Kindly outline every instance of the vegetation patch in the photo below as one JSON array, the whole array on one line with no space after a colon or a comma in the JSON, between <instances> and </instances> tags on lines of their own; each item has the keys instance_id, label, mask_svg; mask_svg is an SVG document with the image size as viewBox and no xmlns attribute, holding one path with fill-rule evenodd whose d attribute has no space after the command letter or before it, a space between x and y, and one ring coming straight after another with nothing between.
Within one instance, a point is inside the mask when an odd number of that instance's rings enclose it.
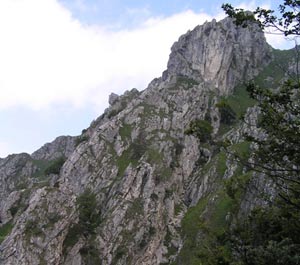
<instances>
[{"instance_id":1,"label":"vegetation patch","mask_svg":"<svg viewBox=\"0 0 300 265\"><path fill-rule=\"evenodd\" d=\"M169 180L172 175L172 173L173 173L171 168L170 167L161 165L160 167L159 165L159 167L155 169L155 176L156 174L155 178L156 182L157 183L163 182Z\"/></svg>"},{"instance_id":2,"label":"vegetation patch","mask_svg":"<svg viewBox=\"0 0 300 265\"><path fill-rule=\"evenodd\" d=\"M82 227L78 224L73 224L69 229L67 234L63 242L63 253L66 254L66 250L71 247L72 247L77 243L79 239L82 234Z\"/></svg>"},{"instance_id":3,"label":"vegetation patch","mask_svg":"<svg viewBox=\"0 0 300 265\"><path fill-rule=\"evenodd\" d=\"M203 221L202 216L208 202L208 198L204 198L199 200L198 204L196 206L189 208L183 219L181 223L181 232L184 242L184 244L178 256L177 260L179 264L201 264L198 257L200 244L198 239L200 231L203 229Z\"/></svg>"},{"instance_id":4,"label":"vegetation patch","mask_svg":"<svg viewBox=\"0 0 300 265\"><path fill-rule=\"evenodd\" d=\"M209 121L203 120L195 120L191 122L189 128L184 132L188 135L194 135L199 138L200 141L203 142L207 142L211 140L211 135L213 131L213 128Z\"/></svg>"},{"instance_id":5,"label":"vegetation patch","mask_svg":"<svg viewBox=\"0 0 300 265\"><path fill-rule=\"evenodd\" d=\"M15 216L20 209L23 209L24 211L25 206L23 202L22 201L23 197L22 199L23 195L22 197L23 194L21 194L20 198L16 201L14 203L9 210L13 218Z\"/></svg>"},{"instance_id":6,"label":"vegetation patch","mask_svg":"<svg viewBox=\"0 0 300 265\"><path fill-rule=\"evenodd\" d=\"M256 103L256 100L255 100L250 97L246 87L246 85L238 85L234 90L233 94L227 97L225 102L232 110L236 115L238 117L242 117L246 112L246 111L249 107L253 107Z\"/></svg>"},{"instance_id":7,"label":"vegetation patch","mask_svg":"<svg viewBox=\"0 0 300 265\"><path fill-rule=\"evenodd\" d=\"M116 264L117 264L118 260L119 260L128 253L127 249L123 246L119 246L116 251L113 259L112 262L113 265Z\"/></svg>"},{"instance_id":8,"label":"vegetation patch","mask_svg":"<svg viewBox=\"0 0 300 265\"><path fill-rule=\"evenodd\" d=\"M156 149L154 148L149 148L147 151L147 159L149 163L154 164L159 164L163 162L163 158L164 158L163 154Z\"/></svg>"},{"instance_id":9,"label":"vegetation patch","mask_svg":"<svg viewBox=\"0 0 300 265\"><path fill-rule=\"evenodd\" d=\"M230 178L231 179L226 180L225 185L226 192L230 198L234 201L237 207L238 207L242 198L246 191L252 176L252 172L248 172L245 174L236 174Z\"/></svg>"},{"instance_id":10,"label":"vegetation patch","mask_svg":"<svg viewBox=\"0 0 300 265\"><path fill-rule=\"evenodd\" d=\"M137 166L138 164L138 160L135 158L132 157L136 157L138 153L142 153L144 148L145 147L138 147L137 145L133 146L133 143L127 150L123 151L122 155L119 157L117 157L116 164L118 168L118 175L119 177L123 176L125 171L129 165L130 164L134 165L132 166ZM134 149L139 150L136 154L134 150Z\"/></svg>"},{"instance_id":11,"label":"vegetation patch","mask_svg":"<svg viewBox=\"0 0 300 265\"><path fill-rule=\"evenodd\" d=\"M227 169L226 163L227 157L225 151L223 151L219 152L216 156L216 162L217 160L216 168L217 172L220 177L223 177Z\"/></svg>"},{"instance_id":12,"label":"vegetation patch","mask_svg":"<svg viewBox=\"0 0 300 265\"><path fill-rule=\"evenodd\" d=\"M32 160L33 166L34 164L37 168L36 172L31 176L39 180L45 180L46 178L45 169L49 167L51 163L51 161L43 160Z\"/></svg>"},{"instance_id":13,"label":"vegetation patch","mask_svg":"<svg viewBox=\"0 0 300 265\"><path fill-rule=\"evenodd\" d=\"M66 160L66 158L65 157L61 157L57 159L50 162L50 164L46 167L44 172L45 172L46 175L55 174L59 174L62 167Z\"/></svg>"},{"instance_id":14,"label":"vegetation patch","mask_svg":"<svg viewBox=\"0 0 300 265\"><path fill-rule=\"evenodd\" d=\"M148 231L144 231L146 232L144 233L142 238L139 243L139 248L141 249L145 248L148 244L149 241L150 243L151 238L155 235L156 231L155 227L151 226Z\"/></svg>"},{"instance_id":15,"label":"vegetation patch","mask_svg":"<svg viewBox=\"0 0 300 265\"><path fill-rule=\"evenodd\" d=\"M177 216L181 211L182 213L182 211L184 208L182 203L178 204L175 204L174 211L174 215Z\"/></svg>"},{"instance_id":16,"label":"vegetation patch","mask_svg":"<svg viewBox=\"0 0 300 265\"><path fill-rule=\"evenodd\" d=\"M273 49L274 60L259 73L259 75L254 78L253 82L258 85L262 87L277 87L285 76L285 69L289 69L289 64L295 55L295 50L281 50ZM250 107L254 106L257 101L250 97L249 93L247 89L246 85L242 84L235 87L233 94L229 96L225 99L226 105L230 107L233 112L237 114L240 118L246 111Z\"/></svg>"},{"instance_id":17,"label":"vegetation patch","mask_svg":"<svg viewBox=\"0 0 300 265\"><path fill-rule=\"evenodd\" d=\"M6 237L10 234L12 230L14 225L13 224L12 222L9 222L5 224L0 227L0 245L3 242Z\"/></svg>"},{"instance_id":18,"label":"vegetation patch","mask_svg":"<svg viewBox=\"0 0 300 265\"><path fill-rule=\"evenodd\" d=\"M219 190L217 197L212 200L212 197L208 197L201 199L195 207L189 208L182 221L182 235L184 239L184 244L178 256L177 261L181 264L207 264L211 265L220 264L229 264L225 262L230 258L229 248L225 241L225 234L229 226L229 218L232 207L232 201L223 190Z\"/></svg>"},{"instance_id":19,"label":"vegetation patch","mask_svg":"<svg viewBox=\"0 0 300 265\"><path fill-rule=\"evenodd\" d=\"M122 244L124 245L129 244L130 241L131 243L134 239L134 235L135 235L134 231L131 231L125 229L121 232L122 240ZM134 230L136 228L132 229Z\"/></svg>"},{"instance_id":20,"label":"vegetation patch","mask_svg":"<svg viewBox=\"0 0 300 265\"><path fill-rule=\"evenodd\" d=\"M183 76L181 75L177 77L176 84L178 86L183 86L184 89L189 89L195 86L198 86L199 84L199 82L186 76Z\"/></svg>"},{"instance_id":21,"label":"vegetation patch","mask_svg":"<svg viewBox=\"0 0 300 265\"><path fill-rule=\"evenodd\" d=\"M228 223L230 216L230 214L232 211L233 202L231 198L227 195L226 191L222 190L221 190L218 195L217 201L212 212L212 214L209 219L209 226L212 231L218 236L222 236L224 234L228 227L229 223Z\"/></svg>"},{"instance_id":22,"label":"vegetation patch","mask_svg":"<svg viewBox=\"0 0 300 265\"><path fill-rule=\"evenodd\" d=\"M227 101L227 100L223 98L216 104L216 106L219 110L221 118L220 116L220 119L221 123L228 125L232 125L236 120L236 114L230 105Z\"/></svg>"},{"instance_id":23,"label":"vegetation patch","mask_svg":"<svg viewBox=\"0 0 300 265\"><path fill-rule=\"evenodd\" d=\"M83 235L87 239L94 235L96 228L100 225L101 221L102 221L95 194L90 191L92 190L86 189L83 193L79 195L76 201L76 209L78 212L78 223L71 225L65 238L63 244L63 251L65 255L67 249L74 246ZM90 253L92 253L92 249Z\"/></svg>"},{"instance_id":24,"label":"vegetation patch","mask_svg":"<svg viewBox=\"0 0 300 265\"><path fill-rule=\"evenodd\" d=\"M291 63L295 58L297 56L295 49L285 50L283 50L273 49L272 54L273 52L274 59L271 63L260 72L258 76L254 78L254 82L258 85L262 87L278 87L282 81L282 80L285 76L287 69L289 69Z\"/></svg>"},{"instance_id":25,"label":"vegetation patch","mask_svg":"<svg viewBox=\"0 0 300 265\"><path fill-rule=\"evenodd\" d=\"M86 142L89 140L89 136L87 135L81 135L77 137L76 136L75 145L76 147L81 144L81 143Z\"/></svg>"},{"instance_id":26,"label":"vegetation patch","mask_svg":"<svg viewBox=\"0 0 300 265\"><path fill-rule=\"evenodd\" d=\"M84 234L94 234L96 227L101 223L100 212L99 212L97 203L96 196L95 194L90 191L92 190L87 189L80 195L78 197L76 201L77 210L79 215L79 221L78 223L80 227L81 227Z\"/></svg>"},{"instance_id":27,"label":"vegetation patch","mask_svg":"<svg viewBox=\"0 0 300 265\"><path fill-rule=\"evenodd\" d=\"M101 259L100 259L98 251L96 247L91 243L87 245L80 249L80 251L79 251L86 265L87 264L101 264Z\"/></svg>"},{"instance_id":28,"label":"vegetation patch","mask_svg":"<svg viewBox=\"0 0 300 265\"><path fill-rule=\"evenodd\" d=\"M137 198L132 202L131 203L126 212L126 219L130 220L134 219L137 215L142 215L144 210L143 207L143 201L142 203L141 199Z\"/></svg>"},{"instance_id":29,"label":"vegetation patch","mask_svg":"<svg viewBox=\"0 0 300 265\"><path fill-rule=\"evenodd\" d=\"M118 168L118 175L119 177L123 176L126 169L131 163L133 166L137 166L138 164L139 159L143 156L147 149L147 145L143 136L140 135L128 148L124 151L120 157L117 157L116 163Z\"/></svg>"},{"instance_id":30,"label":"vegetation patch","mask_svg":"<svg viewBox=\"0 0 300 265\"><path fill-rule=\"evenodd\" d=\"M25 226L25 231L24 229L25 234L28 239L33 236L39 236L43 234L42 228L42 224L35 219L33 220L28 220Z\"/></svg>"},{"instance_id":31,"label":"vegetation patch","mask_svg":"<svg viewBox=\"0 0 300 265\"><path fill-rule=\"evenodd\" d=\"M233 152L235 156L239 157L240 159L245 160L249 158L250 154L250 147L251 143L248 141L244 141L230 146L230 152Z\"/></svg>"},{"instance_id":32,"label":"vegetation patch","mask_svg":"<svg viewBox=\"0 0 300 265\"><path fill-rule=\"evenodd\" d=\"M132 126L129 124L123 124L121 128L120 126L119 133L121 137L122 141L127 141L125 140L131 139Z\"/></svg>"},{"instance_id":33,"label":"vegetation patch","mask_svg":"<svg viewBox=\"0 0 300 265\"><path fill-rule=\"evenodd\" d=\"M168 180L171 177L172 173L172 169L164 163L164 155L156 149L154 148L149 148L147 151L147 161L152 164L156 166L156 168L154 174L156 175L156 179L157 183Z\"/></svg>"},{"instance_id":34,"label":"vegetation patch","mask_svg":"<svg viewBox=\"0 0 300 265\"><path fill-rule=\"evenodd\" d=\"M47 215L48 221L49 221L47 226L50 227L52 226L56 223L62 218L60 214L56 212L51 212L53 213L48 213Z\"/></svg>"}]
</instances>

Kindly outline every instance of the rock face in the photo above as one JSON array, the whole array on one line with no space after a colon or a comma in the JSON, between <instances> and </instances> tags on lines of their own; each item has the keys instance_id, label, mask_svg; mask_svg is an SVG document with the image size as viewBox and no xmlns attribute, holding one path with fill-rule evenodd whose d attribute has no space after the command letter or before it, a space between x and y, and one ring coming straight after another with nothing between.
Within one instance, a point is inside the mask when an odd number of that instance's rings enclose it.
<instances>
[{"instance_id":1,"label":"rock face","mask_svg":"<svg viewBox=\"0 0 300 265\"><path fill-rule=\"evenodd\" d=\"M237 29L229 18L219 22L213 21L197 27L184 35L173 45L168 66L162 78L154 79L144 91L131 90L120 96L113 94L110 98L111 107L78 137L59 137L53 143L47 144L31 155L25 154L10 156L0 161L0 215L3 233L1 246L0 264L12 265L59 264L155 264L176 262L183 265L178 257L185 246L185 237L180 233L182 220L191 206L195 205L204 197L218 190L220 179L231 178L237 167L230 159L226 159L215 143L228 135L234 144L241 141L238 124L233 130L222 133L222 112L216 105L222 95L230 95L238 83L253 78L269 63L272 57L271 49L266 42L262 33L253 28L247 29ZM186 132L197 119L211 128L204 139ZM210 203L218 200L215 196Z\"/></svg>"},{"instance_id":2,"label":"rock face","mask_svg":"<svg viewBox=\"0 0 300 265\"><path fill-rule=\"evenodd\" d=\"M113 93L111 93L109 97L109 104L112 105L119 99L119 96L117 94Z\"/></svg>"},{"instance_id":3,"label":"rock face","mask_svg":"<svg viewBox=\"0 0 300 265\"><path fill-rule=\"evenodd\" d=\"M214 91L218 91L222 95L228 95L238 83L248 80L257 75L261 67L269 63L271 59L270 54L270 48L266 43L262 33L254 24L250 30L246 30L240 27L234 27L232 20L227 18L219 22L213 21L197 27L192 31L185 34L173 45L167 70L165 76L180 74L205 83Z\"/></svg>"},{"instance_id":4,"label":"rock face","mask_svg":"<svg viewBox=\"0 0 300 265\"><path fill-rule=\"evenodd\" d=\"M32 158L38 160L51 160L64 156L64 157L68 157L75 149L76 141L76 137L66 136L60 136L55 139L52 143L48 143L36 151L31 155Z\"/></svg>"}]
</instances>

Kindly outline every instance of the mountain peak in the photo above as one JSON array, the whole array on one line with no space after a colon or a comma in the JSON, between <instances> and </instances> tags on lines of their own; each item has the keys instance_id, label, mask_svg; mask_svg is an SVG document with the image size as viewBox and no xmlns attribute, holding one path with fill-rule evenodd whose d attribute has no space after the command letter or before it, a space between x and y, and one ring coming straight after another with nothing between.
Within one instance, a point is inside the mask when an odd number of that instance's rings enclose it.
<instances>
[{"instance_id":1,"label":"mountain peak","mask_svg":"<svg viewBox=\"0 0 300 265\"><path fill-rule=\"evenodd\" d=\"M198 81L207 83L212 89L217 91L222 95L228 95L239 82L249 79L258 74L261 68L267 65L271 60L271 48L266 41L263 32L254 24L247 28L237 27L230 18L226 18L218 22L215 19L210 22L206 22L183 35L172 46L167 69L163 75L163 79L165 80L174 75L180 75L187 76Z\"/></svg>"},{"instance_id":2,"label":"mountain peak","mask_svg":"<svg viewBox=\"0 0 300 265\"><path fill-rule=\"evenodd\" d=\"M229 138L233 149L242 153L250 151L249 142L244 142L242 131L252 135L260 131L254 126L259 112L251 100L245 96L245 88L233 89L238 83L251 79L258 73L258 78L266 79L260 72L264 66L267 73L272 73L272 50L265 40L263 33L254 25L248 29L236 28L229 18L219 21L213 20L186 33L173 45L168 66L162 78L154 79L144 91L130 90L121 95L111 94L109 99L110 107L77 137L60 137L51 143L45 145L31 155L25 154L11 156L0 161L0 264L61 264L72 265L101 264L105 265L140 264L200 264L199 246L206 245L206 235L217 235L216 231L225 231L235 219L259 203L243 184L239 199L233 200L225 194L224 182L244 172L242 183L254 185L246 168L238 164L220 148L220 143ZM242 124L237 118L239 114L244 115L247 122ZM221 97L232 93L228 98ZM253 191L260 187L253 186Z\"/></svg>"}]
</instances>

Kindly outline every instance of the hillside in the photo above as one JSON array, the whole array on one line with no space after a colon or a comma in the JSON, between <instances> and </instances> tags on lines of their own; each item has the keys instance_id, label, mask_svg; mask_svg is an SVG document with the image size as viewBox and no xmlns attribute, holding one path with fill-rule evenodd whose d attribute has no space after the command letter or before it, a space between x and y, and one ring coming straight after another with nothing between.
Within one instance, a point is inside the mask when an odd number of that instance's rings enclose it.
<instances>
[{"instance_id":1,"label":"hillside","mask_svg":"<svg viewBox=\"0 0 300 265\"><path fill-rule=\"evenodd\" d=\"M285 75L281 65L293 58L293 51L276 51L268 45L262 32L254 26L247 28L236 28L231 19L227 18L219 22L214 20L185 33L172 47L167 69L160 78L154 79L144 91L130 90L119 96L112 94L109 100L110 107L77 137L62 136L33 153L12 155L0 160L0 264L24 265L47 264L197 264L215 254L207 252L213 237L222 237L225 230L239 218L246 216L253 207L263 203L263 199L257 196L259 189L271 189L262 177L252 178L252 172L237 163L222 147L224 140L230 141L230 148L247 157L251 152L251 145L242 138L243 131L256 136L260 132L256 127L240 122L239 117L243 114L252 125L256 123L258 113L254 102L247 94L244 83L253 79L260 84L276 86ZM228 188L238 181L245 183L235 198L228 195Z\"/></svg>"}]
</instances>

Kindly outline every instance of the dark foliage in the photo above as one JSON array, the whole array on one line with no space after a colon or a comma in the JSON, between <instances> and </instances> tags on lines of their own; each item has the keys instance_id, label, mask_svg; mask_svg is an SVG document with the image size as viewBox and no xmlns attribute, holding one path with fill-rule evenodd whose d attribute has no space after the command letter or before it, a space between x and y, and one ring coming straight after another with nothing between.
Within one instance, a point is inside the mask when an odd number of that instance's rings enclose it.
<instances>
[{"instance_id":1,"label":"dark foliage","mask_svg":"<svg viewBox=\"0 0 300 265\"><path fill-rule=\"evenodd\" d=\"M258 124L259 129L262 133L258 138L250 135L244 135L247 141L256 145L251 161L235 153L237 159L254 172L263 174L267 181L274 184L276 199L271 199L266 206L255 208L248 217L238 219L227 232L226 237L230 243L231 257L229 264L245 264L250 265L271 264L286 265L300 264L300 227L299 223L300 217L300 86L298 70L293 74L288 73L289 78L278 88L270 88L260 87L253 83L249 84L247 89L251 97L257 101L260 112ZM224 4L223 8L229 16L235 18L235 23L239 26L246 27L251 23L257 23L261 29L274 28L285 36L300 34L300 16L299 11L300 1L285 1L279 7L280 16L275 16L274 11L258 8L252 13L239 9L234 9L230 4ZM232 182L227 185L228 194L232 199L237 200L246 192L244 182ZM296 69L299 63L296 60ZM264 196L269 194L260 194Z\"/></svg>"},{"instance_id":2,"label":"dark foliage","mask_svg":"<svg viewBox=\"0 0 300 265\"><path fill-rule=\"evenodd\" d=\"M252 211L250 216L245 220L239 222L229 234L232 250L234 254L233 260L237 261L241 264L257 265L260 264L274 264L287 265L300 264L300 243L299 214L295 213L283 205L283 208L277 207L258 208Z\"/></svg>"},{"instance_id":3,"label":"dark foliage","mask_svg":"<svg viewBox=\"0 0 300 265\"><path fill-rule=\"evenodd\" d=\"M236 118L236 114L229 104L223 99L215 105L219 109L221 117L221 123L223 123L229 125L233 124L235 122Z\"/></svg>"},{"instance_id":4,"label":"dark foliage","mask_svg":"<svg viewBox=\"0 0 300 265\"><path fill-rule=\"evenodd\" d=\"M256 23L261 29L275 29L275 32L280 33L286 36L296 36L300 35L300 11L299 13L300 5L300 1L294 0L284 0L282 4L279 5L278 10L280 14L279 16L276 16L274 10L265 9L258 7L255 11L251 12L245 11L245 10L232 7L232 5L228 4L223 4L222 7L228 16L234 18L236 25L240 26L245 27L252 23Z\"/></svg>"},{"instance_id":5,"label":"dark foliage","mask_svg":"<svg viewBox=\"0 0 300 265\"><path fill-rule=\"evenodd\" d=\"M277 186L280 197L290 204L300 210L299 200L300 190L300 106L299 83L292 81L286 81L282 87L276 91L269 89L263 89L258 87L253 84L249 85L248 89L251 96L259 101L260 113L259 127L265 133L265 137L261 138L256 138L246 134L248 140L256 144L257 150L254 154L254 162L249 163L249 166L256 171L263 173L270 177Z\"/></svg>"},{"instance_id":6,"label":"dark foliage","mask_svg":"<svg viewBox=\"0 0 300 265\"><path fill-rule=\"evenodd\" d=\"M93 193L88 189L87 190L83 192L80 196L78 196L76 203L79 216L79 226L82 228L83 234L89 235L94 233L96 228L100 223L100 214L97 205L96 195Z\"/></svg>"},{"instance_id":7,"label":"dark foliage","mask_svg":"<svg viewBox=\"0 0 300 265\"><path fill-rule=\"evenodd\" d=\"M51 162L47 168L45 169L45 173L46 175L55 174L59 174L60 172L61 167L62 167L66 160L65 157L61 157Z\"/></svg>"},{"instance_id":8,"label":"dark foliage","mask_svg":"<svg viewBox=\"0 0 300 265\"><path fill-rule=\"evenodd\" d=\"M212 126L208 121L204 120L196 120L191 122L189 128L184 132L189 135L192 134L196 136L203 142L207 142L211 140L211 135L213 131L213 127Z\"/></svg>"}]
</instances>

